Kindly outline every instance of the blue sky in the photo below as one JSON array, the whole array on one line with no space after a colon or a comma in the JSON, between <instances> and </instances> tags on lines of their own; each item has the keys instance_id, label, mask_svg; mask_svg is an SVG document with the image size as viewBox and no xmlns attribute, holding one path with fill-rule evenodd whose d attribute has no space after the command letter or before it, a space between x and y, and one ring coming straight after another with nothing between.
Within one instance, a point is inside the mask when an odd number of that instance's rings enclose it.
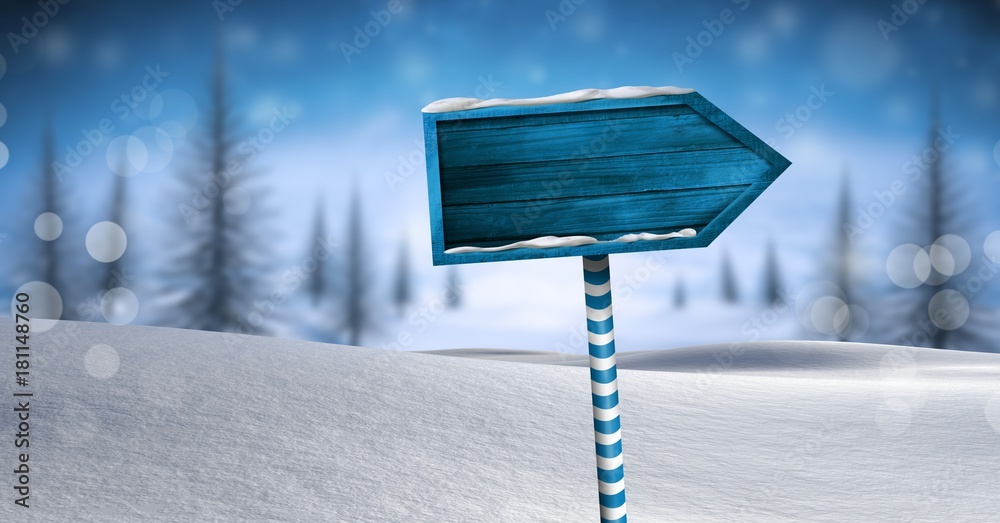
<instances>
[{"instance_id":1,"label":"blue sky","mask_svg":"<svg viewBox=\"0 0 1000 523\"><path fill-rule=\"evenodd\" d=\"M0 19L5 70L0 75L0 101L8 114L0 135L11 156L0 172L0 246L5 252L34 240L29 227L36 211L25 203L36 197L44 121L52 119L58 160L107 119L114 127L61 185L67 204L66 235L81 238L106 208L112 177L107 153L134 137L146 144L142 172L128 180L136 202L129 247L156 258L163 218L177 210L176 172L189 166L204 127L216 33L222 38L234 119L243 140L260 134L277 110L293 116L252 162L267 198L250 204L275 213L274 247L279 263L293 264L305 248L307 229L317 198L327 201L332 230L343 230L344 202L354 185L363 193L373 268L389 272L401 237L408 237L423 294L433 296L445 273L430 266L420 108L435 99L454 96L533 97L584 88L629 85L674 85L694 88L790 159L794 166L710 249L676 254L662 277L646 293L667 297L677 274L684 274L690 294L708 299L716 293L719 245L731 246L746 293L757 292L765 241L776 242L790 284L804 284L824 276L821 261L836 232L834 210L840 173L850 170L859 206L903 174L906 162L926 146L932 86L940 90L942 123L961 135L945 160L951 171L962 175L963 204L974 210L959 233L979 252L986 234L1000 228L994 198L1000 178L1000 117L999 2L801 2L750 0L703 2L526 1L426 2L405 0L314 3L245 1L229 9L218 9L227 2L76 2L64 4L54 16L39 17L38 2L11 3ZM485 297L494 286L535 286L555 274L578 269L574 260L550 260L502 267L492 264L461 269L472 289ZM907 219L908 202L889 210L863 238L865 260L875 287L888 285L884 263ZM526 310L543 311L573 303L575 286L563 300L534 295ZM121 98L145 83L142 102L126 111ZM646 263L639 254L613 259L626 270ZM49 19L30 39L23 18ZM417 166L401 185L389 186L385 174L397 174ZM816 90L832 93L816 107L804 110ZM916 11L893 20L894 5ZM166 132L169 148L152 146ZM984 303L997 302L995 292L979 296ZM490 336L504 344L503 327ZM68 256L87 256L81 245ZM355 40L366 28L376 36ZM345 58L345 44L358 49Z\"/></svg>"}]
</instances>

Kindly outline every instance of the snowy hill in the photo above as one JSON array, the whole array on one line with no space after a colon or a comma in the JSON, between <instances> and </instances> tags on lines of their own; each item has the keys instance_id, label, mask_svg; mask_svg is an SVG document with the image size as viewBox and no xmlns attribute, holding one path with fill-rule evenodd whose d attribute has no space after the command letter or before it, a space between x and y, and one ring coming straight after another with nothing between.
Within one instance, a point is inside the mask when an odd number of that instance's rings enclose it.
<instances>
[{"instance_id":1,"label":"snowy hill","mask_svg":"<svg viewBox=\"0 0 1000 523\"><path fill-rule=\"evenodd\" d=\"M32 336L31 510L15 506L10 486L0 509L1 521L524 521L580 522L598 519L588 371L567 355L534 353L527 358L558 365L490 361L168 329L61 322L53 330ZM632 521L989 521L1000 511L1000 355L878 346L799 342L727 345L623 354L622 368L620 377L629 514ZM10 439L15 421L13 408L3 407L0 417L7 439L3 468L15 467ZM1 381L6 391L14 391L12 357ZM2 320L0 337L14 339L11 321Z\"/></svg>"}]
</instances>

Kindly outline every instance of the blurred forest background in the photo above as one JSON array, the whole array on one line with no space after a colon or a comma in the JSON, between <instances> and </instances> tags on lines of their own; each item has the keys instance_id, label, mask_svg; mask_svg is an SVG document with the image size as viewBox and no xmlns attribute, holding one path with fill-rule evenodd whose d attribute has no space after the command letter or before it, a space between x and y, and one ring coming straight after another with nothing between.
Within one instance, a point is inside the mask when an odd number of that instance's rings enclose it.
<instances>
[{"instance_id":1,"label":"blurred forest background","mask_svg":"<svg viewBox=\"0 0 1000 523\"><path fill-rule=\"evenodd\" d=\"M713 245L703 250L616 255L612 259L617 335L621 351L760 339L831 339L1000 352L1000 33L1000 2L805 2L742 0L691 3L582 0L475 2L351 1L323 5L225 0L154 2L40 1L5 2L0 17L0 289L31 292L35 313L56 319L158 325L403 349L482 347L586 352L580 260L560 259L452 267L432 267L420 108L443 97L534 97L589 87L674 85L696 89L792 161L792 167Z\"/></svg>"}]
</instances>

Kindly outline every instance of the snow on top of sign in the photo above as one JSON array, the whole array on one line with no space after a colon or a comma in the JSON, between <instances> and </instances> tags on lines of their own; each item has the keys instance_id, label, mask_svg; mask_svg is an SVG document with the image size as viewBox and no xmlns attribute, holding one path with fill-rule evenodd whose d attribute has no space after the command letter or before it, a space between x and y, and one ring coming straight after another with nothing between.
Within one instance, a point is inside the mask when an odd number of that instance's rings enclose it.
<instances>
[{"instance_id":1,"label":"snow on top of sign","mask_svg":"<svg viewBox=\"0 0 1000 523\"><path fill-rule=\"evenodd\" d=\"M485 253L502 251L519 248L539 248L572 247L591 244L616 242L627 243L638 241L648 241L663 240L680 237L694 237L697 232L693 229L687 228L679 231L665 234L640 233L636 234L627 234L608 242L603 242L589 236L568 236L564 237L554 236L546 236L494 247L480 247L466 246L453 248L445 250L445 254L476 253Z\"/></svg>"},{"instance_id":2,"label":"snow on top of sign","mask_svg":"<svg viewBox=\"0 0 1000 523\"><path fill-rule=\"evenodd\" d=\"M641 98L662 95L676 95L692 93L694 89L682 88L671 86L656 87L644 86L624 86L610 89L583 89L565 93L543 97L519 99L512 99L498 98L485 100L476 98L447 98L430 103L422 111L426 113L439 113L502 106L525 106L561 103L571 103L599 99L618 99Z\"/></svg>"}]
</instances>

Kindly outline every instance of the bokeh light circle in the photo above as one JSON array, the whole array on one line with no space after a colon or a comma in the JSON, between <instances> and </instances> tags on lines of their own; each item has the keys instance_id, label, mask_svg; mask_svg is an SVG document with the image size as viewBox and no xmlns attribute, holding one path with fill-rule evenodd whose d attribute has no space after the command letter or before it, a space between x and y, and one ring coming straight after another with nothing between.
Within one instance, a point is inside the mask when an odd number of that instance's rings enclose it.
<instances>
[{"instance_id":1,"label":"bokeh light circle","mask_svg":"<svg viewBox=\"0 0 1000 523\"><path fill-rule=\"evenodd\" d=\"M855 341L862 338L868 331L870 327L870 316L864 308L855 304L845 305L836 310L833 321L836 332L840 337L849 341Z\"/></svg>"},{"instance_id":2,"label":"bokeh light circle","mask_svg":"<svg viewBox=\"0 0 1000 523\"><path fill-rule=\"evenodd\" d=\"M801 287L796 294L794 303L797 317L801 325L810 330L818 332L814 324L813 317L814 307L817 301L823 298L832 296L844 298L844 294L840 287L830 281L822 280L815 280Z\"/></svg>"},{"instance_id":3,"label":"bokeh light circle","mask_svg":"<svg viewBox=\"0 0 1000 523\"><path fill-rule=\"evenodd\" d=\"M945 247L935 243L929 246L927 250L931 266L934 270L943 275L949 276L955 274L956 264L956 260L950 251Z\"/></svg>"},{"instance_id":4,"label":"bokeh light circle","mask_svg":"<svg viewBox=\"0 0 1000 523\"><path fill-rule=\"evenodd\" d=\"M953 289L945 289L936 293L928 303L928 313L931 320L938 327L945 330L954 330L959 328L967 322L970 314L970 306L968 300L959 292Z\"/></svg>"},{"instance_id":5,"label":"bokeh light circle","mask_svg":"<svg viewBox=\"0 0 1000 523\"><path fill-rule=\"evenodd\" d=\"M994 158L995 162L999 167L1000 165L1000 140L998 140L994 148Z\"/></svg>"},{"instance_id":6,"label":"bokeh light circle","mask_svg":"<svg viewBox=\"0 0 1000 523\"><path fill-rule=\"evenodd\" d=\"M154 173L162 171L169 164L173 157L174 147L173 141L167 132L158 127L148 126L138 129L133 133L134 141L129 141L128 154L131 162L142 171L148 173ZM138 145L133 147L133 144L141 144L141 150Z\"/></svg>"},{"instance_id":7,"label":"bokeh light circle","mask_svg":"<svg viewBox=\"0 0 1000 523\"><path fill-rule=\"evenodd\" d=\"M106 151L106 163L110 170L119 176L130 177L141 171L146 165L148 154L142 141L131 135L118 136L110 142Z\"/></svg>"},{"instance_id":8,"label":"bokeh light circle","mask_svg":"<svg viewBox=\"0 0 1000 523\"><path fill-rule=\"evenodd\" d=\"M952 234L946 234L937 239L931 247L930 254L931 262L934 269L947 276L954 276L961 273L967 269L971 261L972 254L970 245L960 236Z\"/></svg>"},{"instance_id":9,"label":"bokeh light circle","mask_svg":"<svg viewBox=\"0 0 1000 523\"><path fill-rule=\"evenodd\" d=\"M1000 263L1000 230L992 232L988 235L984 242L984 253L989 261L993 263Z\"/></svg>"},{"instance_id":10,"label":"bokeh light circle","mask_svg":"<svg viewBox=\"0 0 1000 523\"><path fill-rule=\"evenodd\" d=\"M45 241L52 241L58 238L63 233L63 223L61 219L57 214L50 212L46 212L39 215L34 222L34 231L39 238Z\"/></svg>"},{"instance_id":11,"label":"bokeh light circle","mask_svg":"<svg viewBox=\"0 0 1000 523\"><path fill-rule=\"evenodd\" d=\"M6 145L2 142L0 142L0 168L5 167L9 160L9 151Z\"/></svg>"},{"instance_id":12,"label":"bokeh light circle","mask_svg":"<svg viewBox=\"0 0 1000 523\"><path fill-rule=\"evenodd\" d=\"M7 112L6 108L4 104L0 103L0 127L1 127L6 123L8 115Z\"/></svg>"},{"instance_id":13,"label":"bokeh light circle","mask_svg":"<svg viewBox=\"0 0 1000 523\"><path fill-rule=\"evenodd\" d=\"M837 326L836 319L837 313L841 308L846 306L845 302L838 297L832 296L825 296L816 300L811 308L809 317L812 328L820 333L829 335L837 332Z\"/></svg>"},{"instance_id":14,"label":"bokeh light circle","mask_svg":"<svg viewBox=\"0 0 1000 523\"><path fill-rule=\"evenodd\" d=\"M12 317L16 310L16 306L22 303L16 300L19 294L24 293L28 295L29 315L31 323L31 332L44 332L52 328L62 316L63 308L63 300L58 290L48 283L41 281L31 281L23 285L16 290L11 302Z\"/></svg>"},{"instance_id":15,"label":"bokeh light circle","mask_svg":"<svg viewBox=\"0 0 1000 523\"><path fill-rule=\"evenodd\" d=\"M886 262L886 271L890 280L896 285L902 288L909 289L916 288L925 282L930 273L931 265L929 255L920 246L913 244L901 244L891 251Z\"/></svg>"},{"instance_id":16,"label":"bokeh light circle","mask_svg":"<svg viewBox=\"0 0 1000 523\"><path fill-rule=\"evenodd\" d=\"M170 139L172 143L174 152L180 149L186 141L187 131L181 123L173 120L159 122L158 127L164 131Z\"/></svg>"},{"instance_id":17,"label":"bokeh light circle","mask_svg":"<svg viewBox=\"0 0 1000 523\"><path fill-rule=\"evenodd\" d=\"M120 325L127 324L134 320L138 313L139 309L139 304L137 296L129 289L122 287L119 287L108 290L103 296L100 304L102 316L110 323Z\"/></svg>"},{"instance_id":18,"label":"bokeh light circle","mask_svg":"<svg viewBox=\"0 0 1000 523\"><path fill-rule=\"evenodd\" d=\"M124 230L116 223L108 221L104 221L98 223L91 227L86 236L86 247L88 252L95 260L105 263L110 263L120 258L125 252L127 245L127 237Z\"/></svg>"},{"instance_id":19,"label":"bokeh light circle","mask_svg":"<svg viewBox=\"0 0 1000 523\"><path fill-rule=\"evenodd\" d=\"M120 359L117 350L108 345L102 344L97 344L88 349L84 357L84 365L88 374L97 379L104 380L112 377L118 372L120 365Z\"/></svg>"}]
</instances>

